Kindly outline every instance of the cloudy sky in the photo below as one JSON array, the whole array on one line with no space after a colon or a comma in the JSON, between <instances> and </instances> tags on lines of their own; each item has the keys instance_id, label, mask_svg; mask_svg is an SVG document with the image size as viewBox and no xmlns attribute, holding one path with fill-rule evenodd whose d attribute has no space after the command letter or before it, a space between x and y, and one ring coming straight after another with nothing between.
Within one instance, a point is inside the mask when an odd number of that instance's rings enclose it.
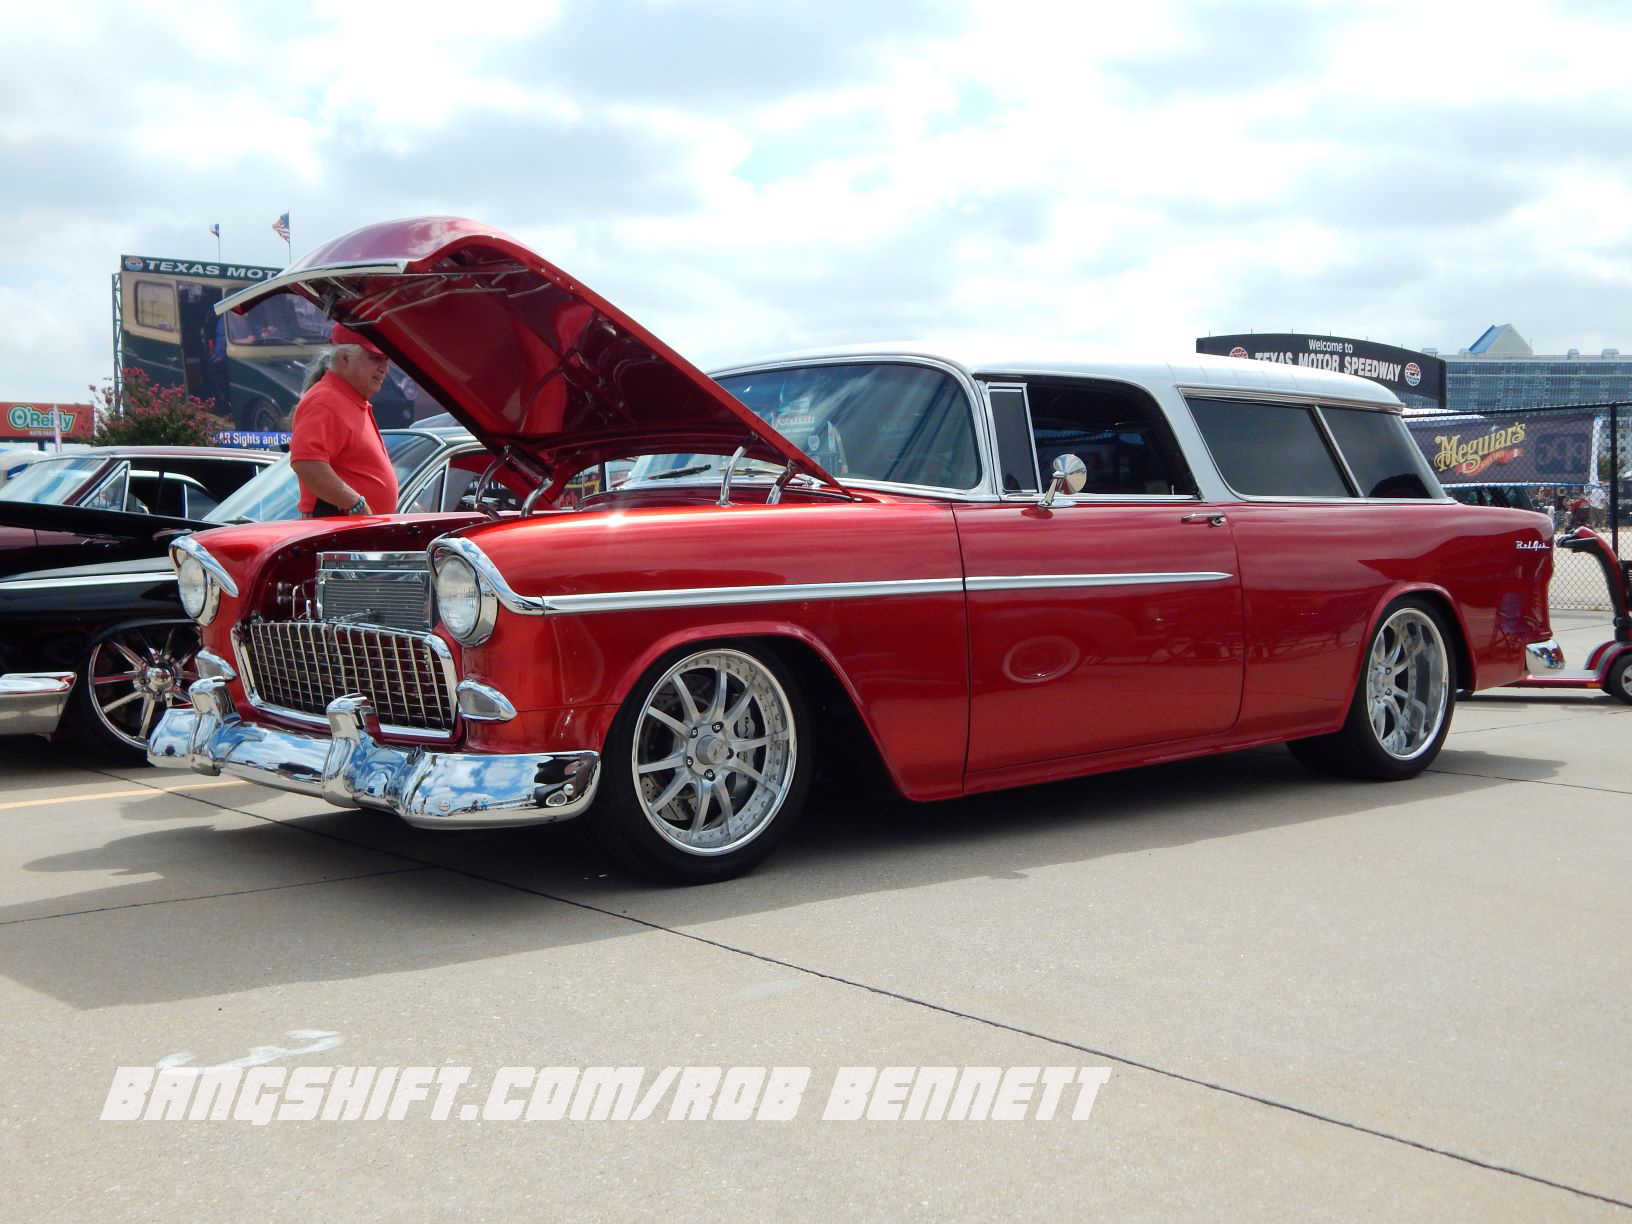
<instances>
[{"instance_id":1,"label":"cloudy sky","mask_svg":"<svg viewBox=\"0 0 1632 1224\"><path fill-rule=\"evenodd\" d=\"M77 399L111 372L109 279L122 253L213 259L218 222L227 260L282 265L287 256L270 223L288 210L296 255L355 227L389 217L454 213L493 222L594 287L700 364L815 343L979 333L1149 354L1189 351L1196 335L1257 329L1332 332L1455 353L1491 323L1513 322L1540 352L1632 346L1632 11L1626 0L1147 0L1119 5L1038 0L576 0L199 4L0 1L0 182L0 399Z\"/></svg>"}]
</instances>

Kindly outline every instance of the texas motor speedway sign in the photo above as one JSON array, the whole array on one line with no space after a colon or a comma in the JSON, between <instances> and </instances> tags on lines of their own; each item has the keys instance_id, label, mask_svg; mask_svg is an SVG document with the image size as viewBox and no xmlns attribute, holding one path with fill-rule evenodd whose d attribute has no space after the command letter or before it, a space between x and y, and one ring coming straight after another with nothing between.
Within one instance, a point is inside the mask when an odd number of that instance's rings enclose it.
<instances>
[{"instance_id":1,"label":"texas motor speedway sign","mask_svg":"<svg viewBox=\"0 0 1632 1224\"><path fill-rule=\"evenodd\" d=\"M1443 406L1445 397L1445 364L1440 358L1417 351L1350 338L1289 333L1253 333L1197 338L1196 352L1320 369L1360 376L1384 385L1397 394L1411 394L1428 397Z\"/></svg>"}]
</instances>

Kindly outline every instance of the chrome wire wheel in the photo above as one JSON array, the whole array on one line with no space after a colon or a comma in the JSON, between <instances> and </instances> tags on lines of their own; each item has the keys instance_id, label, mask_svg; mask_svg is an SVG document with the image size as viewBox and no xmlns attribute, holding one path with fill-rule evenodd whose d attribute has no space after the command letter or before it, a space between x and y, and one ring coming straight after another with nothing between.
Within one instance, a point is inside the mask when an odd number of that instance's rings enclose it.
<instances>
[{"instance_id":1,"label":"chrome wire wheel","mask_svg":"<svg viewBox=\"0 0 1632 1224\"><path fill-rule=\"evenodd\" d=\"M649 824L669 844L692 856L719 856L740 849L764 832L784 805L797 773L798 749L796 725L788 695L771 671L755 657L732 649L711 649L685 657L667 670L648 691L636 716L630 760L635 794Z\"/></svg>"},{"instance_id":2,"label":"chrome wire wheel","mask_svg":"<svg viewBox=\"0 0 1632 1224\"><path fill-rule=\"evenodd\" d=\"M145 751L148 736L166 709L188 705L188 687L198 678L195 659L198 647L195 631L185 624L126 627L100 640L92 648L82 677L90 710L106 736L129 748Z\"/></svg>"},{"instance_id":3,"label":"chrome wire wheel","mask_svg":"<svg viewBox=\"0 0 1632 1224\"><path fill-rule=\"evenodd\" d=\"M1401 761L1412 760L1438 741L1450 699L1449 665L1445 644L1436 621L1419 608L1406 606L1393 613L1376 632L1369 655L1366 694L1368 718L1378 745L1390 756Z\"/></svg>"}]
</instances>

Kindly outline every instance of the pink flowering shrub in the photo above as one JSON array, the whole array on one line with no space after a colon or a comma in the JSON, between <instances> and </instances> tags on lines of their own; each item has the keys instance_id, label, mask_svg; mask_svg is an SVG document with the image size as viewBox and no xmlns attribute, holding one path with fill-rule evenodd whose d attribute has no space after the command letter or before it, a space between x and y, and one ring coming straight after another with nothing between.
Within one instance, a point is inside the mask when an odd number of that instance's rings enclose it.
<instances>
[{"instance_id":1,"label":"pink flowering shrub","mask_svg":"<svg viewBox=\"0 0 1632 1224\"><path fill-rule=\"evenodd\" d=\"M213 445L217 432L229 427L227 422L212 414L210 403L187 394L184 388L158 385L140 369L126 367L123 372L123 396L115 396L111 382L91 387L96 423L92 440L93 445Z\"/></svg>"}]
</instances>

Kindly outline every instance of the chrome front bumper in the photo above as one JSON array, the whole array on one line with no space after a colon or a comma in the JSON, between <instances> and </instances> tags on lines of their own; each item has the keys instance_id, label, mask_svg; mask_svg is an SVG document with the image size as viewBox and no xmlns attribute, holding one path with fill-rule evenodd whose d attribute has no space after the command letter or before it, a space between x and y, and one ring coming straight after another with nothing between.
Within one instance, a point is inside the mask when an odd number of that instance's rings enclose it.
<instances>
[{"instance_id":1,"label":"chrome front bumper","mask_svg":"<svg viewBox=\"0 0 1632 1224\"><path fill-rule=\"evenodd\" d=\"M149 739L148 760L154 767L188 768L207 775L230 774L272 787L320 797L338 807L364 807L393 812L412 825L427 828L489 828L560 822L581 815L592 802L598 780L598 752L511 755L448 753L420 747L401 748L379 743L379 724L366 697L340 697L328 704L329 736L275 729L243 721L234 708L224 678L198 680L189 690L193 708L166 712Z\"/></svg>"},{"instance_id":2,"label":"chrome front bumper","mask_svg":"<svg viewBox=\"0 0 1632 1224\"><path fill-rule=\"evenodd\" d=\"M1553 638L1541 642L1531 643L1526 646L1526 656L1529 674L1534 675L1560 671L1565 667L1564 653L1561 646Z\"/></svg>"},{"instance_id":3,"label":"chrome front bumper","mask_svg":"<svg viewBox=\"0 0 1632 1224\"><path fill-rule=\"evenodd\" d=\"M0 676L0 735L21 734L49 734L56 731L62 720L76 676L74 672L59 672L8 673Z\"/></svg>"}]
</instances>

